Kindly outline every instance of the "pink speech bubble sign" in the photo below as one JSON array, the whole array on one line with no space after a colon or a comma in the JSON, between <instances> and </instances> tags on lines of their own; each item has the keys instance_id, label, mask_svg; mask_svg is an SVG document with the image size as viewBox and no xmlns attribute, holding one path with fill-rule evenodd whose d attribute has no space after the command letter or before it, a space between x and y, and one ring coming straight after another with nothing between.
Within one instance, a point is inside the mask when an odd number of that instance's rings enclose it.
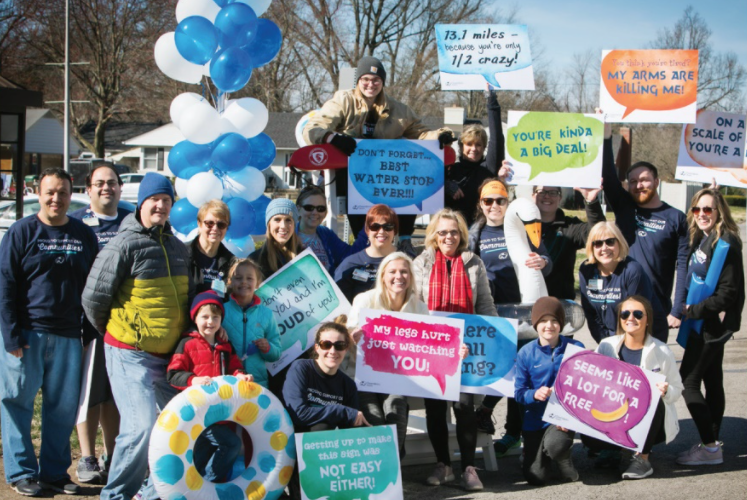
<instances>
[{"instance_id":1,"label":"pink speech bubble sign","mask_svg":"<svg viewBox=\"0 0 747 500\"><path fill-rule=\"evenodd\" d=\"M446 377L454 375L459 369L460 330L456 327L443 324L436 324L406 320L387 315L369 319L362 327L364 336L357 347L362 350L365 364L379 372L415 376L431 376L436 379L442 394L446 394Z\"/></svg>"},{"instance_id":2,"label":"pink speech bubble sign","mask_svg":"<svg viewBox=\"0 0 747 500\"><path fill-rule=\"evenodd\" d=\"M648 412L651 404L651 386L643 370L636 366L594 352L584 351L565 359L558 372L554 390L559 402L567 412L583 423L605 434L614 442L629 448L636 448L637 444L629 436L628 431L638 425Z\"/></svg>"}]
</instances>

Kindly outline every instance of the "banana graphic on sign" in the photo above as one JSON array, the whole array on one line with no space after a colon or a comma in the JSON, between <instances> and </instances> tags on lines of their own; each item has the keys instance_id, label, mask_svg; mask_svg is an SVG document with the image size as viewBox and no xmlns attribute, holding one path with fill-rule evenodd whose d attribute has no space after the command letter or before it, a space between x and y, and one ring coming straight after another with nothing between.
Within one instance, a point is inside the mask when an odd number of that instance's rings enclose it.
<instances>
[{"instance_id":1,"label":"banana graphic on sign","mask_svg":"<svg viewBox=\"0 0 747 500\"><path fill-rule=\"evenodd\" d=\"M622 418L627 413L629 405L628 399L626 399L623 405L619 408L610 412L602 412L593 408L591 411L592 416L597 420L601 422L613 422L618 420Z\"/></svg>"}]
</instances>

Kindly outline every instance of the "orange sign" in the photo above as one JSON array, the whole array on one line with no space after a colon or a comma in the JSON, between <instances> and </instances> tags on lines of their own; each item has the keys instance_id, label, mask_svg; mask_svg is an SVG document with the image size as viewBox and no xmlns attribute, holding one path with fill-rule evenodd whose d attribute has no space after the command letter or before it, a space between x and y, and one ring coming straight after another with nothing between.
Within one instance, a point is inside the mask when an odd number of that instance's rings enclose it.
<instances>
[{"instance_id":1,"label":"orange sign","mask_svg":"<svg viewBox=\"0 0 747 500\"><path fill-rule=\"evenodd\" d=\"M681 109L696 103L698 79L698 50L612 50L603 55L601 67L601 75L603 86L600 98L600 108L613 117L610 121L616 121L614 117L617 111L622 111L619 121L666 122L690 123L695 121L695 106L693 106L691 119L680 114L661 113L659 119L655 118L658 113L646 115L639 114L641 119L625 120L629 115L637 110L653 112L667 112Z\"/></svg>"}]
</instances>

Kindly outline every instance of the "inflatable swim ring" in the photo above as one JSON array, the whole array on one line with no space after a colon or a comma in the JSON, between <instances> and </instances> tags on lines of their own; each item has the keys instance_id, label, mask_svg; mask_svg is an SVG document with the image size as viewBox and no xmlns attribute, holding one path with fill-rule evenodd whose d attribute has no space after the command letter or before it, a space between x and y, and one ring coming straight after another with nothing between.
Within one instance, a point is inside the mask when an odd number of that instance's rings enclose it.
<instances>
[{"instance_id":1,"label":"inflatable swim ring","mask_svg":"<svg viewBox=\"0 0 747 500\"><path fill-rule=\"evenodd\" d=\"M296 456L294 432L290 417L278 399L266 389L256 383L240 381L234 376L215 377L210 385L190 387L172 399L158 418L151 435L149 451L149 463L154 485L160 497L165 500L274 500L280 497L293 472ZM246 430L252 441L253 453L249 464L231 480L225 483L215 483L205 480L195 468L193 457L193 448L202 431L211 425L223 421L235 422Z\"/></svg>"}]
</instances>

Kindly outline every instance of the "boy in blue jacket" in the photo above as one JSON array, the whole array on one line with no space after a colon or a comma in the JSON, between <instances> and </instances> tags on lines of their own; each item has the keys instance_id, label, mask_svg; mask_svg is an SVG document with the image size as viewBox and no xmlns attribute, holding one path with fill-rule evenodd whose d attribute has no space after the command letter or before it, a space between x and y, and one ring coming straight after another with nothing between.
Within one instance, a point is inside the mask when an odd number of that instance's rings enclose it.
<instances>
[{"instance_id":1,"label":"boy in blue jacket","mask_svg":"<svg viewBox=\"0 0 747 500\"><path fill-rule=\"evenodd\" d=\"M571 450L575 433L567 429L546 423L542 419L548 399L553 391L553 386L567 345L572 344L584 347L580 342L559 335L566 320L562 303L554 297L542 297L533 305L531 321L538 334L538 339L524 346L517 354L515 382L515 400L524 407L524 413L522 433L524 437L524 452L523 473L528 482L533 485L542 486L548 481L551 463L556 461L563 481L578 481L579 475L572 463Z\"/></svg>"}]
</instances>

